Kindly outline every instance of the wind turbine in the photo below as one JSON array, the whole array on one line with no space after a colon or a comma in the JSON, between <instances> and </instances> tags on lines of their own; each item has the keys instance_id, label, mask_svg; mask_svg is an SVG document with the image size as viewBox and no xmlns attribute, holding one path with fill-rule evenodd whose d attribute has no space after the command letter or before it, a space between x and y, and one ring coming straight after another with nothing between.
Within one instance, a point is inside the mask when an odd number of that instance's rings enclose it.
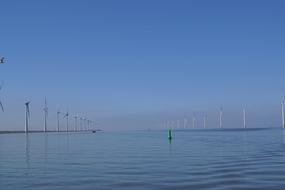
<instances>
[{"instance_id":1,"label":"wind turbine","mask_svg":"<svg viewBox=\"0 0 285 190\"><path fill-rule=\"evenodd\" d=\"M4 112L4 108L2 103L0 99L0 106L3 112ZM3 81L0 87L0 92L3 87L3 83L4 85Z\"/></svg>"},{"instance_id":2,"label":"wind turbine","mask_svg":"<svg viewBox=\"0 0 285 190\"><path fill-rule=\"evenodd\" d=\"M44 114L44 132L47 132L47 124L48 110L46 98L45 99L45 107L43 108Z\"/></svg>"},{"instance_id":3,"label":"wind turbine","mask_svg":"<svg viewBox=\"0 0 285 190\"><path fill-rule=\"evenodd\" d=\"M80 118L80 132L82 129L82 122L83 118L81 116Z\"/></svg>"},{"instance_id":4,"label":"wind turbine","mask_svg":"<svg viewBox=\"0 0 285 190\"><path fill-rule=\"evenodd\" d=\"M90 129L90 120L87 120L87 127L89 131Z\"/></svg>"},{"instance_id":5,"label":"wind turbine","mask_svg":"<svg viewBox=\"0 0 285 190\"><path fill-rule=\"evenodd\" d=\"M30 111L29 107L30 101L29 101L25 103L26 112L25 117L25 132L28 133L29 131L29 123L30 115Z\"/></svg>"},{"instance_id":6,"label":"wind turbine","mask_svg":"<svg viewBox=\"0 0 285 190\"><path fill-rule=\"evenodd\" d=\"M243 127L246 128L247 128L246 121L246 108L243 108Z\"/></svg>"},{"instance_id":7,"label":"wind turbine","mask_svg":"<svg viewBox=\"0 0 285 190\"><path fill-rule=\"evenodd\" d=\"M186 129L187 123L187 118L185 116L184 119L183 128Z\"/></svg>"},{"instance_id":8,"label":"wind turbine","mask_svg":"<svg viewBox=\"0 0 285 190\"><path fill-rule=\"evenodd\" d=\"M75 122L74 131L77 131L78 117L78 115L76 115L75 117L74 115Z\"/></svg>"},{"instance_id":9,"label":"wind turbine","mask_svg":"<svg viewBox=\"0 0 285 190\"><path fill-rule=\"evenodd\" d=\"M84 118L84 128L86 132L87 129L87 118Z\"/></svg>"},{"instance_id":10,"label":"wind turbine","mask_svg":"<svg viewBox=\"0 0 285 190\"><path fill-rule=\"evenodd\" d=\"M167 129L170 129L170 122L171 121L167 120L167 124L165 125L167 125Z\"/></svg>"},{"instance_id":11,"label":"wind turbine","mask_svg":"<svg viewBox=\"0 0 285 190\"><path fill-rule=\"evenodd\" d=\"M196 121L196 117L195 113L193 113L192 124L192 128L195 128Z\"/></svg>"},{"instance_id":12,"label":"wind turbine","mask_svg":"<svg viewBox=\"0 0 285 190\"><path fill-rule=\"evenodd\" d=\"M223 128L223 106L221 105L219 113L219 127L222 128Z\"/></svg>"},{"instance_id":13,"label":"wind turbine","mask_svg":"<svg viewBox=\"0 0 285 190\"><path fill-rule=\"evenodd\" d=\"M177 124L176 122L177 126L177 129L180 129L180 121L181 120L177 119Z\"/></svg>"},{"instance_id":14,"label":"wind turbine","mask_svg":"<svg viewBox=\"0 0 285 190\"><path fill-rule=\"evenodd\" d=\"M63 118L66 118L66 131L69 132L69 113L67 110L67 112L64 116Z\"/></svg>"},{"instance_id":15,"label":"wind turbine","mask_svg":"<svg viewBox=\"0 0 285 190\"><path fill-rule=\"evenodd\" d=\"M284 116L285 112L284 114L285 100L285 95L284 97L281 104L282 106L281 115L282 113L282 127L285 128L285 114Z\"/></svg>"},{"instance_id":16,"label":"wind turbine","mask_svg":"<svg viewBox=\"0 0 285 190\"><path fill-rule=\"evenodd\" d=\"M59 117L61 113L60 111L57 111L57 132L60 132L60 118Z\"/></svg>"},{"instance_id":17,"label":"wind turbine","mask_svg":"<svg viewBox=\"0 0 285 190\"><path fill-rule=\"evenodd\" d=\"M203 123L205 129L207 126L207 114L204 114Z\"/></svg>"}]
</instances>

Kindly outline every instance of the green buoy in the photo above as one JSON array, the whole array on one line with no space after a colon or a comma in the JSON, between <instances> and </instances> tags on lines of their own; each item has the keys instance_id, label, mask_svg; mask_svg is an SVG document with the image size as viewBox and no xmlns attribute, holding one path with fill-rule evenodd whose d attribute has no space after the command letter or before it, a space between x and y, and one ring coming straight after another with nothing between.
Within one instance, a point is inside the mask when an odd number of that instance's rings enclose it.
<instances>
[{"instance_id":1,"label":"green buoy","mask_svg":"<svg viewBox=\"0 0 285 190\"><path fill-rule=\"evenodd\" d=\"M171 140L172 138L172 130L170 128L168 131L168 139Z\"/></svg>"}]
</instances>

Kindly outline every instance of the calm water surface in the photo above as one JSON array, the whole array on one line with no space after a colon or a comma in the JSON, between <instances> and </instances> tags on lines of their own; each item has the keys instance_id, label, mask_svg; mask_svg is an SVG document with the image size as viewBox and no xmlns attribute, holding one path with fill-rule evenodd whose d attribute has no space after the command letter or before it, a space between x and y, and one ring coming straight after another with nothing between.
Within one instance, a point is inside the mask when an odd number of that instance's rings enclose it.
<instances>
[{"instance_id":1,"label":"calm water surface","mask_svg":"<svg viewBox=\"0 0 285 190\"><path fill-rule=\"evenodd\" d=\"M228 189L285 190L285 130L267 130L246 131L242 130L216 130L194 131L174 131L174 137L172 141L168 141L166 131L133 132L99 132L95 134L87 133L76 133L21 134L12 134L0 135L0 190L25 189L37 189L41 190L62 189L133 189L137 190L166 189L191 189L195 190L204 189Z\"/></svg>"}]
</instances>

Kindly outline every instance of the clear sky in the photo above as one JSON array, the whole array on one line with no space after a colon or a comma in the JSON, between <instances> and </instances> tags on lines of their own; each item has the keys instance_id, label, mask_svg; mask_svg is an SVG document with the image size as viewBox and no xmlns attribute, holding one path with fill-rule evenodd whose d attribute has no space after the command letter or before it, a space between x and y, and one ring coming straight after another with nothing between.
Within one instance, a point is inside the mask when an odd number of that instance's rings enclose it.
<instances>
[{"instance_id":1,"label":"clear sky","mask_svg":"<svg viewBox=\"0 0 285 190\"><path fill-rule=\"evenodd\" d=\"M0 93L0 97L5 107L5 112L0 114L0 129L24 129L24 102L31 99L31 124L33 129L42 129L43 119L42 107L46 95L49 106L49 128L55 128L55 117L57 109L68 111L73 115L77 113L98 121L101 129L135 129L158 128L163 120L176 120L184 117L191 118L193 111L199 115L204 112L209 113L209 122L212 127L217 127L217 110L222 103L225 111L225 120L227 127L239 126L242 106L246 104L249 114L250 126L279 126L281 121L280 112L280 102L285 89L285 1L279 0L215 0L176 1L160 0L120 0L96 0L41 0L1 0L0 21L0 55L6 56L6 63L0 66L0 79L6 84Z\"/></svg>"}]
</instances>

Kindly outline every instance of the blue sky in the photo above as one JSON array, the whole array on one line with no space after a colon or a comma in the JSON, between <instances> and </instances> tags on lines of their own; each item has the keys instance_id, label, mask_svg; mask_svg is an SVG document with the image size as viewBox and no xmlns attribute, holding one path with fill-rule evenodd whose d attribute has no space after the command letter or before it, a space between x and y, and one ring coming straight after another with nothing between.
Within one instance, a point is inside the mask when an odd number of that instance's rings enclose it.
<instances>
[{"instance_id":1,"label":"blue sky","mask_svg":"<svg viewBox=\"0 0 285 190\"><path fill-rule=\"evenodd\" d=\"M280 0L268 1L257 0L213 1L164 1L160 0L128 1L113 1L61 0L39 1L1 0L0 23L0 55L5 56L7 62L0 67L0 79L6 84L0 93L0 97L5 107L5 113L0 113L0 129L23 129L24 117L24 102L31 99L31 123L34 129L42 129L42 107L46 96L50 107L49 126L54 129L56 110L69 111L75 114L85 115L92 119L96 119L104 129L137 129L158 127L163 120L176 120L185 116L191 118L193 112L208 112L211 118L211 126L217 126L216 111L222 103L228 115L228 126L238 126L240 110L243 105L247 106L250 113L252 125L276 126L280 125L280 100L285 91L284 83L285 79L285 24L285 2Z\"/></svg>"}]
</instances>

